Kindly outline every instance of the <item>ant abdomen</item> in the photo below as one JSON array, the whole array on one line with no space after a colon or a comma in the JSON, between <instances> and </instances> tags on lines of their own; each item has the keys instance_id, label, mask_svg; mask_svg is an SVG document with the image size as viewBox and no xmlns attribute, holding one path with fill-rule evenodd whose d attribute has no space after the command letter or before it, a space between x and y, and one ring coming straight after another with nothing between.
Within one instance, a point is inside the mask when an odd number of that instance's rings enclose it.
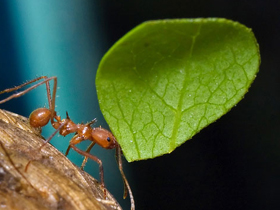
<instances>
[{"instance_id":1,"label":"ant abdomen","mask_svg":"<svg viewBox=\"0 0 280 210\"><path fill-rule=\"evenodd\" d=\"M45 108L38 108L31 113L29 117L30 124L31 126L36 128L45 126L46 125L47 125L51 117L51 111L49 109Z\"/></svg>"},{"instance_id":2,"label":"ant abdomen","mask_svg":"<svg viewBox=\"0 0 280 210\"><path fill-rule=\"evenodd\" d=\"M117 142L115 138L111 132L105 129L100 127L95 127L97 128L92 128L92 137L97 144L104 148L108 149L112 149L116 147L118 143Z\"/></svg>"}]
</instances>

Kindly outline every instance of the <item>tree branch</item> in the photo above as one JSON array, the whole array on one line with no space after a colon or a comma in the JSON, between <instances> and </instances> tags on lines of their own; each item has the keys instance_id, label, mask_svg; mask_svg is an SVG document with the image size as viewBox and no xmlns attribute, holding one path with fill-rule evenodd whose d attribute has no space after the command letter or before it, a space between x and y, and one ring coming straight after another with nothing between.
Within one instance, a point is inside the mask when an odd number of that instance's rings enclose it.
<instances>
[{"instance_id":1,"label":"tree branch","mask_svg":"<svg viewBox=\"0 0 280 210\"><path fill-rule=\"evenodd\" d=\"M81 170L70 161L66 157L50 144L46 144L40 152L38 149L44 141L40 134L40 131L30 127L27 119L21 116L0 109L0 205L5 206L9 209L72 209L84 210L89 209L122 209L108 191L106 201L103 197L104 194L101 185L87 173ZM29 165L27 172L23 172L29 160L33 161Z\"/></svg>"}]
</instances>

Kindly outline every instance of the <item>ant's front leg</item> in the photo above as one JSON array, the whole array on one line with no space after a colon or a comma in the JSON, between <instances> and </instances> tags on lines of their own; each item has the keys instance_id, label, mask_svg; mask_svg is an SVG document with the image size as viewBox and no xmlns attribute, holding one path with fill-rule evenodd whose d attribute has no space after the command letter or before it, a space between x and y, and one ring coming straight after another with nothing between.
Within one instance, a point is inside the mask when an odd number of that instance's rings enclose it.
<instances>
[{"instance_id":1,"label":"ant's front leg","mask_svg":"<svg viewBox=\"0 0 280 210\"><path fill-rule=\"evenodd\" d=\"M85 152L87 153L91 153L90 152L92 148L96 143L95 142L91 142L91 143L88 147ZM84 170L85 164L87 163L88 157L85 157L83 161L81 166L81 170Z\"/></svg>"},{"instance_id":2,"label":"ant's front leg","mask_svg":"<svg viewBox=\"0 0 280 210\"><path fill-rule=\"evenodd\" d=\"M98 158L97 157L77 148L75 145L80 142L82 137L75 135L71 141L70 140L70 145L69 145L67 150L65 154L67 156L71 148L77 152L85 157L89 158L98 163L99 165L99 172L101 185L104 191L104 200L106 197L106 191L104 181L104 171L102 161Z\"/></svg>"}]
</instances>

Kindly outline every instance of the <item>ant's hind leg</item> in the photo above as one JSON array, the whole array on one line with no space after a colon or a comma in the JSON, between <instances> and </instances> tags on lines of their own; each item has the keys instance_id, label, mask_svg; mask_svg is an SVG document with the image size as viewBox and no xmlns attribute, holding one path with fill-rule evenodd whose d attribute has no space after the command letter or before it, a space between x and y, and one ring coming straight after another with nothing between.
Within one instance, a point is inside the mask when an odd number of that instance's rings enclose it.
<instances>
[{"instance_id":1,"label":"ant's hind leg","mask_svg":"<svg viewBox=\"0 0 280 210\"><path fill-rule=\"evenodd\" d=\"M42 76L37 78L23 84L15 87L13 88L9 88L2 91L0 91L0 94L7 93L20 89L27 85L31 84L42 79L44 79L44 80L22 91L14 94L2 100L0 100L0 104L4 103L14 98L20 97L21 96L25 94L43 84L46 84L46 86L48 98L49 107L51 110L54 109L54 103L57 85L57 77L52 77ZM53 101L51 98L49 81L51 80L54 80L53 99Z\"/></svg>"},{"instance_id":2,"label":"ant's hind leg","mask_svg":"<svg viewBox=\"0 0 280 210\"><path fill-rule=\"evenodd\" d=\"M0 91L0 94L7 93L20 89L25 86L33 83L41 79L45 79L47 78L46 76L43 76L36 78L32 80L17 86L13 87L14 88L9 88L2 91Z\"/></svg>"}]
</instances>

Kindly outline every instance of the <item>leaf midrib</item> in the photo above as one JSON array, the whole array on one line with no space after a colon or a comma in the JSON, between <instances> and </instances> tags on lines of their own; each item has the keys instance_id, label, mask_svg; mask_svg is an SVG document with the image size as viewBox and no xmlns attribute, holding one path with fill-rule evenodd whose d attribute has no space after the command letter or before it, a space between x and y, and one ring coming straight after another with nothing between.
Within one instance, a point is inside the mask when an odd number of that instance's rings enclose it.
<instances>
[{"instance_id":1,"label":"leaf midrib","mask_svg":"<svg viewBox=\"0 0 280 210\"><path fill-rule=\"evenodd\" d=\"M170 146L169 152L172 152L176 147L176 141L178 133L180 122L181 122L182 108L184 96L184 92L183 90L185 90L188 84L187 85L188 74L185 74L185 77L183 82L183 86L180 96L177 109L176 111L174 124L172 133L171 137ZM184 71L186 72L188 67L190 67L191 60L193 52L194 47L196 40L200 33L202 24L200 24L195 35L192 38L192 45L190 49L189 58L186 58L186 63Z\"/></svg>"}]
</instances>

